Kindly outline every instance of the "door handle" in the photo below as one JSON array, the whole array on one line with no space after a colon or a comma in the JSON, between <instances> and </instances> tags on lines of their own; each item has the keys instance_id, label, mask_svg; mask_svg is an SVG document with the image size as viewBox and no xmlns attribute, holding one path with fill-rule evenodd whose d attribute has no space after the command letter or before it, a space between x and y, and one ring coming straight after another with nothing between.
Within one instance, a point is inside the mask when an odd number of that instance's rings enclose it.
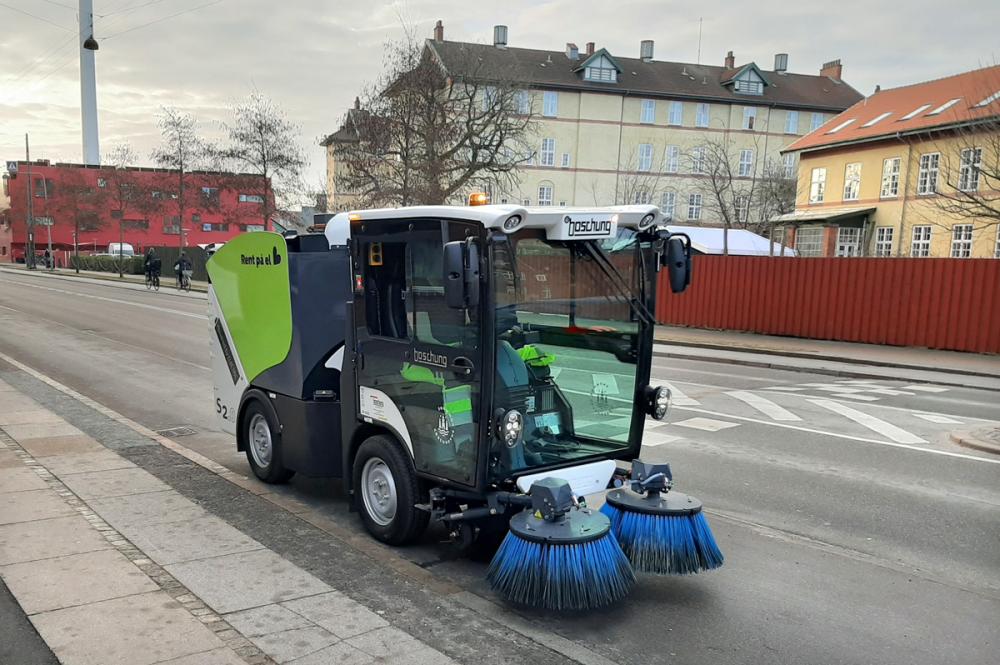
<instances>
[{"instance_id":1,"label":"door handle","mask_svg":"<svg viewBox=\"0 0 1000 665\"><path fill-rule=\"evenodd\" d=\"M452 371L466 375L471 375L474 369L474 365L471 359L461 356L460 356L453 359L452 364Z\"/></svg>"}]
</instances>

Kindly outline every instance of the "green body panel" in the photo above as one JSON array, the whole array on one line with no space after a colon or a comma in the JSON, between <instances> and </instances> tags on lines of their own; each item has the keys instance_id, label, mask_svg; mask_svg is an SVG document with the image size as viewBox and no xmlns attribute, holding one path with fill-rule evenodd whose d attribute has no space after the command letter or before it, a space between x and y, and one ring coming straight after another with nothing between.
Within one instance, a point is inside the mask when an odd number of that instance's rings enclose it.
<instances>
[{"instance_id":1,"label":"green body panel","mask_svg":"<svg viewBox=\"0 0 1000 665\"><path fill-rule=\"evenodd\" d=\"M226 243L206 264L213 289L234 344L247 381L251 382L265 370L282 362L287 356L292 340L292 322L287 249L285 241L279 234L261 232L240 234Z\"/></svg>"}]
</instances>

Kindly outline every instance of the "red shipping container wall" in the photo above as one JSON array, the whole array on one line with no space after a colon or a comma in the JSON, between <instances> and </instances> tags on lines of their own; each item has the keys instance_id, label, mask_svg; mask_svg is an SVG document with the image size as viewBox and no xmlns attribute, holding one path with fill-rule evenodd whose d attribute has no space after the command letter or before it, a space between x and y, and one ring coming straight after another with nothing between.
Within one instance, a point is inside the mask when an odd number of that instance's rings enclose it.
<instances>
[{"instance_id":1,"label":"red shipping container wall","mask_svg":"<svg viewBox=\"0 0 1000 665\"><path fill-rule=\"evenodd\" d=\"M661 323L712 329L722 329L807 338L991 353L1000 353L1000 260L983 259L879 258L802 258L699 255L693 258L693 282L684 294L672 295L663 270L658 290L657 317Z\"/></svg>"}]
</instances>

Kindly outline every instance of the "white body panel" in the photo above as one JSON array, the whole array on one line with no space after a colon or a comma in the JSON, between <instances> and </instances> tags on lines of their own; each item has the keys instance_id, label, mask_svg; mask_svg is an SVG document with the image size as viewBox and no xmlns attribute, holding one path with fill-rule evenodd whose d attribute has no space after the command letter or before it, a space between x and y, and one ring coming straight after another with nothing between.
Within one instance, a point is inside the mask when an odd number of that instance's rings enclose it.
<instances>
[{"instance_id":1,"label":"white body panel","mask_svg":"<svg viewBox=\"0 0 1000 665\"><path fill-rule=\"evenodd\" d=\"M522 476L517 479L518 490L527 493L534 482L550 477L564 480L569 483L575 496L585 496L597 493L605 490L616 468L616 463L611 460L603 460L568 468Z\"/></svg>"},{"instance_id":2,"label":"white body panel","mask_svg":"<svg viewBox=\"0 0 1000 665\"><path fill-rule=\"evenodd\" d=\"M368 423L377 422L386 424L393 428L403 440L411 456L413 456L413 444L405 422L400 411L392 399L383 392L366 386L359 386L358 412Z\"/></svg>"},{"instance_id":3,"label":"white body panel","mask_svg":"<svg viewBox=\"0 0 1000 665\"><path fill-rule=\"evenodd\" d=\"M236 419L241 398L248 385L238 354L221 311L213 287L208 288L210 356L214 390L214 409L221 429L230 434L237 435L237 424ZM232 370L216 331L216 320L220 321L220 329L225 337L234 366ZM233 373L237 374L237 380L233 379Z\"/></svg>"}]
</instances>

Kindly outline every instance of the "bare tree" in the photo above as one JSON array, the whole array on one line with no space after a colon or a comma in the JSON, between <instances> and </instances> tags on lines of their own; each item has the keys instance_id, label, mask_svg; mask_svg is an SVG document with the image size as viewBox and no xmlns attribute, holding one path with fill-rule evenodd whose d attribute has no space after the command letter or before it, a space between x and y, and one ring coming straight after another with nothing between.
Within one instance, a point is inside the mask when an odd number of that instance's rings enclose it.
<instances>
[{"instance_id":1,"label":"bare tree","mask_svg":"<svg viewBox=\"0 0 1000 665\"><path fill-rule=\"evenodd\" d=\"M358 140L344 143L338 153L347 164L340 187L356 193L364 205L442 204L455 200L474 185L487 185L493 192L517 191L517 167L529 159L531 118L530 97L510 81L508 73L477 60L469 62L467 71L446 73L411 34L398 43L388 45L383 75L367 90L347 119Z\"/></svg>"},{"instance_id":2,"label":"bare tree","mask_svg":"<svg viewBox=\"0 0 1000 665\"><path fill-rule=\"evenodd\" d=\"M52 224L64 219L72 220L74 231L74 268L79 274L79 246L82 233L100 230L106 226L107 220L102 217L101 212L107 204L107 188L95 187L87 181L80 169L67 169L57 186L47 192L44 213L52 219Z\"/></svg>"},{"instance_id":3,"label":"bare tree","mask_svg":"<svg viewBox=\"0 0 1000 665\"><path fill-rule=\"evenodd\" d=\"M228 134L228 145L221 150L221 154L236 171L250 175L254 185L253 191L260 192L259 210L265 229L275 213L277 200L288 202L301 190L300 176L306 164L306 158L299 145L300 129L288 120L283 110L275 103L256 91L232 108L232 122L222 124ZM240 180L248 179L241 175Z\"/></svg>"},{"instance_id":4,"label":"bare tree","mask_svg":"<svg viewBox=\"0 0 1000 665\"><path fill-rule=\"evenodd\" d=\"M124 231L129 222L127 218L130 213L149 214L155 207L156 202L152 197L152 191L147 184L148 181L138 177L134 167L138 161L138 154L127 142L115 146L106 154L102 171L106 184L107 197L112 218L118 224L120 249L118 264L119 278L123 277L124 263L121 246L124 242Z\"/></svg>"},{"instance_id":5,"label":"bare tree","mask_svg":"<svg viewBox=\"0 0 1000 665\"><path fill-rule=\"evenodd\" d=\"M650 154L648 164L640 163L640 150L637 145L631 149L619 165L616 186L616 204L628 204L651 203L658 199L663 187L665 164L656 162Z\"/></svg>"},{"instance_id":6,"label":"bare tree","mask_svg":"<svg viewBox=\"0 0 1000 665\"><path fill-rule=\"evenodd\" d=\"M766 234L770 242L769 254L773 256L774 242L775 218L781 215L793 212L795 208L795 200L797 183L793 173L792 177L788 177L782 164L778 160L768 159L765 163L760 177L757 182L757 193L752 202L753 208L752 213L756 219L757 229L766 230ZM782 254L784 251L784 236L781 240Z\"/></svg>"},{"instance_id":7,"label":"bare tree","mask_svg":"<svg viewBox=\"0 0 1000 665\"><path fill-rule=\"evenodd\" d=\"M930 199L935 209L951 220L958 219L972 224L975 231L1000 225L1000 114L992 117L947 131L937 142L940 162L935 196Z\"/></svg>"},{"instance_id":8,"label":"bare tree","mask_svg":"<svg viewBox=\"0 0 1000 665\"><path fill-rule=\"evenodd\" d=\"M158 165L173 171L164 179L162 192L177 202L178 217L179 248L184 251L184 223L186 210L194 204L197 193L192 192L191 173L205 164L212 154L210 147L197 133L197 125L193 116L170 107L162 107L158 122L161 134L161 144L152 154L152 158Z\"/></svg>"}]
</instances>

